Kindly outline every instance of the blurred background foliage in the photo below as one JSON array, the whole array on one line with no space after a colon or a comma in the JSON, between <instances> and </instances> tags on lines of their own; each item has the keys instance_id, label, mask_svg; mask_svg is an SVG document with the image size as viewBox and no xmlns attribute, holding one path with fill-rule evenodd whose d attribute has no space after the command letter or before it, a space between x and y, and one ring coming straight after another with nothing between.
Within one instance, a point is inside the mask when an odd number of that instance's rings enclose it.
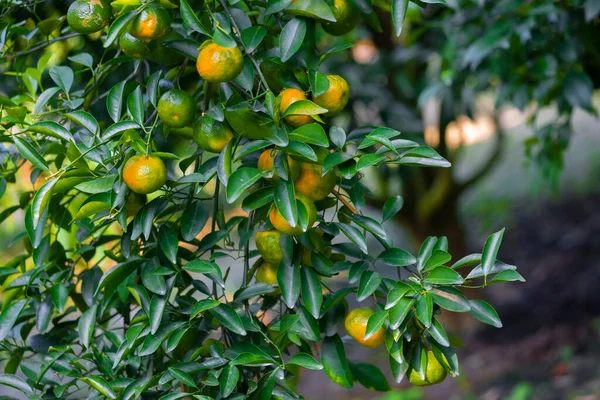
<instances>
[{"instance_id":1,"label":"blurred background foliage","mask_svg":"<svg viewBox=\"0 0 600 400\"><path fill-rule=\"evenodd\" d=\"M403 195L406 204L397 218L397 235L404 237L407 251L429 235L448 236L452 254L459 257L481 247L482 232L494 231L503 222L512 233L505 240L506 262L519 265L528 283L485 292L497 306L506 327L499 332L459 319L452 321L468 347L461 378L427 390L412 388L379 396L358 387L352 398L395 400L434 398L532 399L595 398L600 392L600 319L596 289L600 283L598 235L600 231L600 194L596 186L600 176L600 121L597 116L599 98L593 92L600 84L600 2L596 0L496 0L448 0L446 6L410 3L401 37L396 38L387 10L393 6L387 0L378 0L368 23L344 37L318 36L319 49L353 42L352 51L335 54L324 62L324 71L345 76L352 88L350 106L335 122L349 130L362 125L385 125L402 131L405 138L429 144L454 165L453 169L381 168L364 180L380 200L368 205L378 209L389 195ZM33 65L24 57L11 73L3 52L26 47L26 42L7 42L4 28L9 9L25 4L18 1L0 0L0 94L5 95L31 85L42 85L39 69L64 63L71 55L84 50L92 54L103 46L98 39L75 37L47 46ZM0 223L0 265L20 253L24 235L23 216L17 213ZM69 1L46 1L38 4L35 13L41 22L29 20L24 24L29 28L37 23L40 32L50 37L62 27ZM299 380L307 397L347 398L347 392L310 370ZM41 184L24 173L19 176L20 188L11 187L0 201L0 213ZM166 146L179 155L187 152L186 140L170 138ZM132 71L116 70L108 79L118 83ZM100 114L104 111L103 102L90 101ZM368 7L359 0L353 0L358 7Z\"/></svg>"}]
</instances>

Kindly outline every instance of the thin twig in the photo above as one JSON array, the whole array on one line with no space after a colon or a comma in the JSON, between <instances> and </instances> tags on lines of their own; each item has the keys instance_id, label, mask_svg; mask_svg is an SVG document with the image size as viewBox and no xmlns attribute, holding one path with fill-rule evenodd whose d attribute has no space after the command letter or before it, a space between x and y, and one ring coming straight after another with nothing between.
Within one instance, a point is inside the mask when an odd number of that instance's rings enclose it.
<instances>
[{"instance_id":1,"label":"thin twig","mask_svg":"<svg viewBox=\"0 0 600 400\"><path fill-rule=\"evenodd\" d=\"M56 42L78 36L83 36L79 33L71 33L66 35L58 37L33 47L30 49L20 52L14 53L16 54L6 56L6 58L10 60L21 56L33 53L50 45Z\"/></svg>"},{"instance_id":2,"label":"thin twig","mask_svg":"<svg viewBox=\"0 0 600 400\"><path fill-rule=\"evenodd\" d=\"M332 193L335 197L345 205L353 214L358 215L359 213L356 209L342 194L335 190L333 190Z\"/></svg>"}]
</instances>

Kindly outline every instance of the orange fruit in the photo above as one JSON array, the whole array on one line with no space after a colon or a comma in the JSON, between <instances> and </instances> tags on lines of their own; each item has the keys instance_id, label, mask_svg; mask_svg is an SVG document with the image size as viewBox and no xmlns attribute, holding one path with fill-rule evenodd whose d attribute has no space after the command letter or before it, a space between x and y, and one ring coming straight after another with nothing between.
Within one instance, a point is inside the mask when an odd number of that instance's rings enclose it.
<instances>
[{"instance_id":1,"label":"orange fruit","mask_svg":"<svg viewBox=\"0 0 600 400\"><path fill-rule=\"evenodd\" d=\"M218 121L207 115L201 118L194 126L194 139L200 148L206 151L218 153L222 151L228 143L234 136L233 132L227 123Z\"/></svg>"},{"instance_id":2,"label":"orange fruit","mask_svg":"<svg viewBox=\"0 0 600 400\"><path fill-rule=\"evenodd\" d=\"M408 373L409 380L413 385L418 386L427 386L436 384L440 383L445 379L447 375L447 371L443 366L437 359L430 349L427 353L427 365L425 373L425 379L421 379L419 375L412 367Z\"/></svg>"},{"instance_id":3,"label":"orange fruit","mask_svg":"<svg viewBox=\"0 0 600 400\"><path fill-rule=\"evenodd\" d=\"M166 35L170 28L172 17L170 12L165 8L161 6L153 4L143 9L132 22L129 28L129 33L136 38L144 40L150 40L159 38Z\"/></svg>"},{"instance_id":4,"label":"orange fruit","mask_svg":"<svg viewBox=\"0 0 600 400\"><path fill-rule=\"evenodd\" d=\"M167 170L165 165L160 158L152 155L135 155L127 160L123 168L123 179L129 189L138 194L149 194L159 189L165 184L167 177Z\"/></svg>"},{"instance_id":5,"label":"orange fruit","mask_svg":"<svg viewBox=\"0 0 600 400\"><path fill-rule=\"evenodd\" d=\"M195 110L196 106L193 97L189 93L179 89L171 89L163 94L158 101L157 108L158 115L165 125L176 128L181 128L191 123L194 119Z\"/></svg>"},{"instance_id":6,"label":"orange fruit","mask_svg":"<svg viewBox=\"0 0 600 400\"><path fill-rule=\"evenodd\" d=\"M328 196L336 186L338 180L334 171L329 171L322 177L322 165L318 164L302 163L300 165L300 172L298 176L294 181L294 186L296 193L305 196L311 200L316 201L321 200Z\"/></svg>"},{"instance_id":7,"label":"orange fruit","mask_svg":"<svg viewBox=\"0 0 600 400\"><path fill-rule=\"evenodd\" d=\"M350 92L349 85L345 79L338 75L326 75L329 82L329 87L326 92L316 97L312 98L313 102L326 109L329 111L324 115L331 117L335 116L341 113L348 103Z\"/></svg>"},{"instance_id":8,"label":"orange fruit","mask_svg":"<svg viewBox=\"0 0 600 400\"><path fill-rule=\"evenodd\" d=\"M364 338L369 317L374 314L374 310L364 307L366 308L357 308L351 311L347 316L345 320L345 327L348 334L360 344L369 348L375 348L381 345L385 340L385 329L381 328L373 335L367 339Z\"/></svg>"},{"instance_id":9,"label":"orange fruit","mask_svg":"<svg viewBox=\"0 0 600 400\"><path fill-rule=\"evenodd\" d=\"M119 38L119 45L124 54L134 58L144 58L149 55L150 51L149 43L145 41L139 39L133 36L127 32L123 32Z\"/></svg>"},{"instance_id":10,"label":"orange fruit","mask_svg":"<svg viewBox=\"0 0 600 400\"><path fill-rule=\"evenodd\" d=\"M293 228L284 218L276 207L273 207L269 214L269 219L274 228L281 233L288 235L298 235L303 233L301 226L298 224ZM316 220L316 208L313 202L307 198L303 196L299 196L295 197L304 205L308 214L308 229L310 229Z\"/></svg>"},{"instance_id":11,"label":"orange fruit","mask_svg":"<svg viewBox=\"0 0 600 400\"><path fill-rule=\"evenodd\" d=\"M353 30L360 20L360 11L356 8L347 0L333 0L328 3L337 22L328 22L322 24L323 29L330 34L336 36L341 36Z\"/></svg>"},{"instance_id":12,"label":"orange fruit","mask_svg":"<svg viewBox=\"0 0 600 400\"><path fill-rule=\"evenodd\" d=\"M308 100L304 92L294 88L286 88L280 93L281 99L280 108L280 112L283 114L291 104L301 100ZM295 128L305 125L309 123L313 122L313 117L306 115L293 115L285 118L285 121L291 126Z\"/></svg>"},{"instance_id":13,"label":"orange fruit","mask_svg":"<svg viewBox=\"0 0 600 400\"><path fill-rule=\"evenodd\" d=\"M267 231L258 231L255 236L255 240L258 251L266 263L278 266L283 259L284 255L281 246L280 241L281 233L274 229Z\"/></svg>"},{"instance_id":14,"label":"orange fruit","mask_svg":"<svg viewBox=\"0 0 600 400\"><path fill-rule=\"evenodd\" d=\"M269 285L273 285L277 284L277 272L278 266L273 265L266 262L264 262L258 269L256 274L256 278L257 282L261 283L265 283Z\"/></svg>"},{"instance_id":15,"label":"orange fruit","mask_svg":"<svg viewBox=\"0 0 600 400\"><path fill-rule=\"evenodd\" d=\"M200 77L209 82L216 83L226 82L234 79L241 73L243 66L243 56L238 47L229 48L223 47L211 41L205 41L201 46L197 61L197 69Z\"/></svg>"},{"instance_id":16,"label":"orange fruit","mask_svg":"<svg viewBox=\"0 0 600 400\"><path fill-rule=\"evenodd\" d=\"M280 150L272 149L267 149L261 153L258 161L257 168L264 171L274 171L274 162L276 156ZM288 174L292 180L296 179L300 171L298 162L290 157L287 157L288 165ZM280 178L276 171L274 172L272 178L268 178L268 180L276 181Z\"/></svg>"},{"instance_id":17,"label":"orange fruit","mask_svg":"<svg viewBox=\"0 0 600 400\"><path fill-rule=\"evenodd\" d=\"M99 31L109 24L112 15L112 11L108 0L90 0L86 1L78 0L71 4L67 12L67 21L72 30L78 33L87 34L94 33Z\"/></svg>"}]
</instances>

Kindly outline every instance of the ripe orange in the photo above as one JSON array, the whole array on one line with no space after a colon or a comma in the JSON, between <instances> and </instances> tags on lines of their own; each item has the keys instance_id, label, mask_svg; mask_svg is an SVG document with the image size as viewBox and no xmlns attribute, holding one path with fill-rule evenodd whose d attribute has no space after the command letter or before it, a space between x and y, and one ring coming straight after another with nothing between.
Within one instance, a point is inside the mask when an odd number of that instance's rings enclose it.
<instances>
[{"instance_id":1,"label":"ripe orange","mask_svg":"<svg viewBox=\"0 0 600 400\"><path fill-rule=\"evenodd\" d=\"M329 2L333 14L336 19L336 22L329 22L322 24L323 29L330 34L336 36L341 36L353 30L360 20L360 11L356 8L347 0L333 0Z\"/></svg>"},{"instance_id":2,"label":"ripe orange","mask_svg":"<svg viewBox=\"0 0 600 400\"><path fill-rule=\"evenodd\" d=\"M167 34L170 28L172 17L170 12L164 7L157 5L150 5L142 10L135 19L134 19L129 28L129 33L138 39L147 40L157 39Z\"/></svg>"},{"instance_id":3,"label":"ripe orange","mask_svg":"<svg viewBox=\"0 0 600 400\"><path fill-rule=\"evenodd\" d=\"M195 102L193 98L189 93L179 89L171 89L162 95L158 102L157 111L160 118L165 125L176 128L181 128L189 124L194 120L195 108Z\"/></svg>"},{"instance_id":4,"label":"ripe orange","mask_svg":"<svg viewBox=\"0 0 600 400\"><path fill-rule=\"evenodd\" d=\"M205 150L205 151L218 153L222 151L228 143L234 136L233 132L227 123L218 121L209 116L205 115L194 125L194 139L200 148Z\"/></svg>"},{"instance_id":5,"label":"ripe orange","mask_svg":"<svg viewBox=\"0 0 600 400\"><path fill-rule=\"evenodd\" d=\"M256 278L257 282L261 283L265 283L269 285L273 285L277 284L277 272L278 266L274 265L264 262L259 268L256 274Z\"/></svg>"},{"instance_id":6,"label":"ripe orange","mask_svg":"<svg viewBox=\"0 0 600 400\"><path fill-rule=\"evenodd\" d=\"M281 99L280 108L280 112L283 114L291 104L301 100L308 100L304 92L294 88L286 88L280 93ZM285 121L291 126L295 128L305 125L309 123L313 122L313 117L306 115L293 115L285 118Z\"/></svg>"},{"instance_id":7,"label":"ripe orange","mask_svg":"<svg viewBox=\"0 0 600 400\"><path fill-rule=\"evenodd\" d=\"M280 241L281 233L274 229L267 231L258 231L255 236L255 240L257 249L264 260L266 262L273 265L278 266L283 259L283 252L281 248Z\"/></svg>"},{"instance_id":8,"label":"ripe orange","mask_svg":"<svg viewBox=\"0 0 600 400\"><path fill-rule=\"evenodd\" d=\"M261 153L258 161L257 168L264 171L274 171L274 162L276 156L280 150L268 149ZM298 162L290 157L287 157L288 165L289 168L288 173L292 180L296 179L300 171ZM274 172L272 177L267 180L277 181L279 178L278 172Z\"/></svg>"},{"instance_id":9,"label":"ripe orange","mask_svg":"<svg viewBox=\"0 0 600 400\"><path fill-rule=\"evenodd\" d=\"M337 184L338 179L334 171L329 171L322 177L322 165L318 164L302 163L300 165L300 172L298 176L294 181L294 186L296 193L305 196L311 200L316 201L322 200L330 194Z\"/></svg>"},{"instance_id":10,"label":"ripe orange","mask_svg":"<svg viewBox=\"0 0 600 400\"><path fill-rule=\"evenodd\" d=\"M408 373L409 380L413 385L418 386L427 386L436 384L440 383L445 379L447 375L447 371L437 359L430 349L427 353L427 365L425 375L425 379L421 379L419 375L412 367Z\"/></svg>"},{"instance_id":11,"label":"ripe orange","mask_svg":"<svg viewBox=\"0 0 600 400\"><path fill-rule=\"evenodd\" d=\"M148 56L150 51L149 43L145 41L139 39L133 36L127 32L123 32L119 38L119 45L122 51L127 55L134 58L144 58Z\"/></svg>"},{"instance_id":12,"label":"ripe orange","mask_svg":"<svg viewBox=\"0 0 600 400\"><path fill-rule=\"evenodd\" d=\"M159 189L165 184L167 177L167 170L165 165L160 158L152 155L135 155L127 160L123 168L123 179L129 189L138 194L149 194Z\"/></svg>"},{"instance_id":13,"label":"ripe orange","mask_svg":"<svg viewBox=\"0 0 600 400\"><path fill-rule=\"evenodd\" d=\"M381 345L385 340L385 329L381 328L372 336L365 340L364 338L369 317L375 313L371 308L356 308L348 314L345 320L345 327L349 335L360 344L369 348L375 348Z\"/></svg>"},{"instance_id":14,"label":"ripe orange","mask_svg":"<svg viewBox=\"0 0 600 400\"><path fill-rule=\"evenodd\" d=\"M71 4L67 12L67 21L72 30L78 33L88 34L100 31L109 24L112 14L112 13L109 1L105 0L90 0L86 1L78 0Z\"/></svg>"},{"instance_id":15,"label":"ripe orange","mask_svg":"<svg viewBox=\"0 0 600 400\"><path fill-rule=\"evenodd\" d=\"M337 115L343 111L349 100L350 90L348 83L345 79L338 75L326 75L329 82L329 87L326 92L316 97L313 96L313 102L329 110L325 115L332 117Z\"/></svg>"},{"instance_id":16,"label":"ripe orange","mask_svg":"<svg viewBox=\"0 0 600 400\"><path fill-rule=\"evenodd\" d=\"M211 41L205 41L201 46L197 61L197 69L200 76L205 80L209 82L216 83L226 82L232 80L238 76L242 70L243 66L243 56L238 47L230 48L222 47Z\"/></svg>"},{"instance_id":17,"label":"ripe orange","mask_svg":"<svg viewBox=\"0 0 600 400\"><path fill-rule=\"evenodd\" d=\"M271 223L275 229L284 234L289 235L298 235L303 233L301 226L298 224L293 228L284 218L276 207L273 207L269 214L269 218ZM316 220L316 208L313 202L303 196L299 195L296 197L303 204L307 211L308 215L308 229L310 229Z\"/></svg>"}]
</instances>

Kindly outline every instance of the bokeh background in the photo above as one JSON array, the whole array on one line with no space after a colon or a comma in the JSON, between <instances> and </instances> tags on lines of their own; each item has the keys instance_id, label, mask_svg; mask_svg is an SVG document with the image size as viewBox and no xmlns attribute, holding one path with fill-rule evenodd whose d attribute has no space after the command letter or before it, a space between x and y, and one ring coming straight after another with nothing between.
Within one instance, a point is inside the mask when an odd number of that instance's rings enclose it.
<instances>
[{"instance_id":1,"label":"bokeh background","mask_svg":"<svg viewBox=\"0 0 600 400\"><path fill-rule=\"evenodd\" d=\"M366 212L376 215L387 195L403 195L406 207L386 226L394 232L394 243L414 253L427 235L448 236L454 259L481 249L486 236L506 226L499 259L517 266L527 281L492 286L477 294L495 306L504 324L502 330L483 325L467 315L446 315L450 332L465 344L458 351L462 366L461 376L429 389L411 388L407 382L396 384L388 373L392 393L381 394L356 386L351 392L335 385L321 372L306 371L299 380L300 390L307 398L403 400L430 399L600 399L600 193L600 119L593 114L600 104L598 94L589 107L576 107L568 122L566 137L559 135L560 156L548 151L544 128L565 123L561 99L555 94L541 101L530 87L524 101L518 102L513 92L505 99L505 87L519 87L519 81L506 82L505 69L524 76L522 85L538 85L536 66L541 61L544 77L558 83L586 53L578 53L570 64L551 51L556 45L548 36L542 51L533 52L525 45L514 44L511 34L505 44L486 43L492 49L514 49L511 56L483 51L479 58L503 64L496 70L493 64L463 63L466 51L486 27L486 21L464 37L460 36L461 26L442 26L457 20L460 10L449 18L436 8L423 10L411 4L403 35L394 39L389 24L389 14L381 14L382 32L365 25L346 37L334 40L324 34L320 39L320 49L351 42L355 47L335 54L323 63L323 71L343 75L353 88L349 109L335 121L349 132L361 125L388 125L401 131L406 138L429 144L453 162L452 170L392 168L367 172L365 179L374 195L366 204ZM23 215L18 213L0 222L0 266L23 252ZM532 37L548 28L557 36L564 34L559 23L566 11L549 1L541 3L551 9L527 19ZM85 49L90 52L99 44L75 38L48 47L42 54L51 54L50 65L65 62L71 53ZM0 213L18 203L19 197L39 185L23 173L18 186L12 185L0 200ZM385 350L368 351L348 340L347 349L350 360L367 359L388 370ZM190 153L189 138L168 137L161 146L180 155ZM0 94L9 95L15 88L14 79L0 71ZM50 14L60 16L69 4L56 3ZM494 15L490 2L480 1L480 11ZM450 44L455 46L457 65L451 63ZM586 22L598 33L598 17ZM123 80L130 72L123 71L114 81ZM503 1L507 9L520 2ZM230 215L241 212L231 208Z\"/></svg>"}]
</instances>

